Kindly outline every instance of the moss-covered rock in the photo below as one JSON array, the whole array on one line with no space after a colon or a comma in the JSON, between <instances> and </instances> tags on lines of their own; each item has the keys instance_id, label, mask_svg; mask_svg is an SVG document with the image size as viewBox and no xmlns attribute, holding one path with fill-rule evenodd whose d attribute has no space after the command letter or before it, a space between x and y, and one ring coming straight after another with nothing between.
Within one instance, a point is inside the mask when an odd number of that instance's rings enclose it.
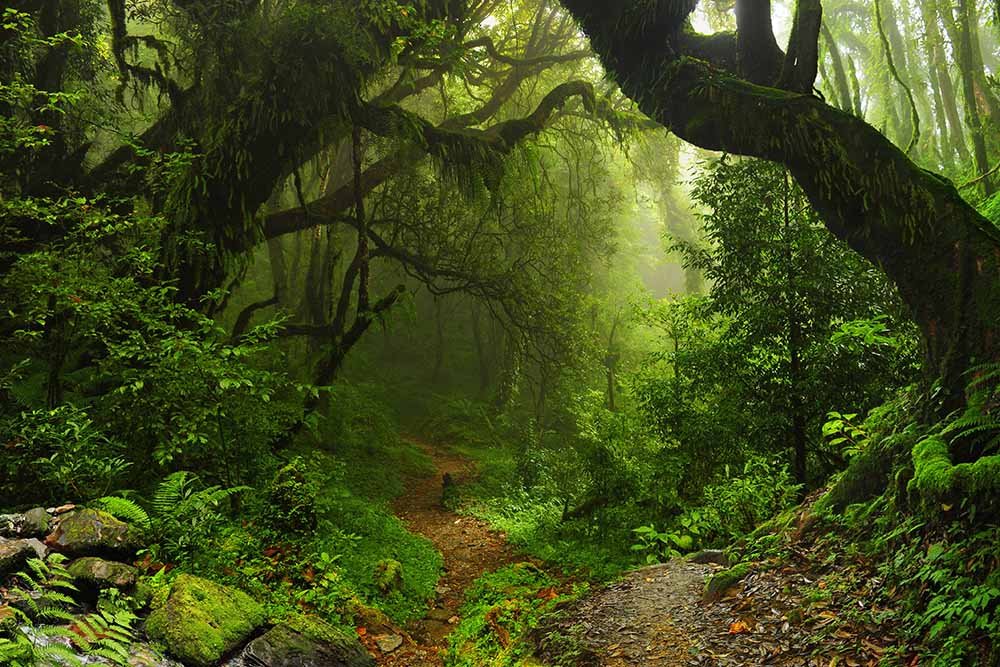
<instances>
[{"instance_id":1,"label":"moss-covered rock","mask_svg":"<svg viewBox=\"0 0 1000 667\"><path fill-rule=\"evenodd\" d=\"M907 486L911 494L915 494L922 500L941 503L955 500L959 497L968 496L993 495L1000 486L1000 455L986 456L971 463L953 464L948 444L939 436L930 436L920 441L912 450L914 473Z\"/></svg>"},{"instance_id":2,"label":"moss-covered rock","mask_svg":"<svg viewBox=\"0 0 1000 667\"><path fill-rule=\"evenodd\" d=\"M21 535L25 536L40 537L46 535L49 529L50 523L50 517L48 513L44 508L39 507L31 509L24 513L24 524Z\"/></svg>"},{"instance_id":3,"label":"moss-covered rock","mask_svg":"<svg viewBox=\"0 0 1000 667\"><path fill-rule=\"evenodd\" d=\"M747 563L742 563L729 569L718 573L711 577L706 584L703 596L704 602L713 602L722 598L726 592L745 578L751 572L751 566Z\"/></svg>"},{"instance_id":4,"label":"moss-covered rock","mask_svg":"<svg viewBox=\"0 0 1000 667\"><path fill-rule=\"evenodd\" d=\"M46 544L53 549L69 554L80 556L92 555L111 556L132 555L141 546L137 530L106 512L88 508L71 512L61 517L55 529L46 539Z\"/></svg>"},{"instance_id":5,"label":"moss-covered rock","mask_svg":"<svg viewBox=\"0 0 1000 667\"><path fill-rule=\"evenodd\" d=\"M347 635L314 616L293 616L270 630L247 645L242 654L244 664L258 665L262 667L372 667L374 661L357 639Z\"/></svg>"},{"instance_id":6,"label":"moss-covered rock","mask_svg":"<svg viewBox=\"0 0 1000 667\"><path fill-rule=\"evenodd\" d=\"M27 540L4 540L0 537L0 578L17 571L23 567L28 559L36 556L35 551Z\"/></svg>"},{"instance_id":7,"label":"moss-covered rock","mask_svg":"<svg viewBox=\"0 0 1000 667\"><path fill-rule=\"evenodd\" d=\"M135 585L138 572L136 568L124 563L106 560L96 557L84 557L75 560L68 565L67 570L74 579L85 587L101 589L112 588L129 589Z\"/></svg>"},{"instance_id":8,"label":"moss-covered rock","mask_svg":"<svg viewBox=\"0 0 1000 667\"><path fill-rule=\"evenodd\" d=\"M151 639L163 643L170 654L193 667L209 667L249 638L265 619L263 608L243 592L192 575L182 574L175 579L165 600L156 602L146 624L146 631Z\"/></svg>"}]
</instances>

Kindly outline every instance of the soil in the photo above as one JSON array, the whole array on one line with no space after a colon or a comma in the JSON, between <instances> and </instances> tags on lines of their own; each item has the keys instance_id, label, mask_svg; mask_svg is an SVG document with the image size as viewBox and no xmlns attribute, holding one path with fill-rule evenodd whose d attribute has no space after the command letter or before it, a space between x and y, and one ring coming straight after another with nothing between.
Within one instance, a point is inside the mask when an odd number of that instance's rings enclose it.
<instances>
[{"instance_id":1,"label":"soil","mask_svg":"<svg viewBox=\"0 0 1000 667\"><path fill-rule=\"evenodd\" d=\"M379 636L365 639L378 665L388 667L439 667L443 665L442 653L447 648L447 637L461 618L459 612L466 591L473 582L482 575L519 560L502 533L495 532L484 522L472 517L460 515L444 507L442 501L444 477L447 473L456 485L466 482L476 474L474 464L466 458L445 449L414 439L410 440L433 460L435 471L434 475L408 479L406 491L395 503L394 510L410 531L428 538L443 556L445 568L436 588L437 594L433 606L425 618L397 632L403 641L400 647L386 653L379 649L377 643Z\"/></svg>"}]
</instances>

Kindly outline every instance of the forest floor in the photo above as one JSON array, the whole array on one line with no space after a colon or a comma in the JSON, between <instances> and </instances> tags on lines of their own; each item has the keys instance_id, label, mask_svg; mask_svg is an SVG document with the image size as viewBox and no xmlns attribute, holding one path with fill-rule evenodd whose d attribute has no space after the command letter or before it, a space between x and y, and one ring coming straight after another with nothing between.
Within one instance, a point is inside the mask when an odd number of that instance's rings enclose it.
<instances>
[{"instance_id":1,"label":"forest floor","mask_svg":"<svg viewBox=\"0 0 1000 667\"><path fill-rule=\"evenodd\" d=\"M394 502L394 511L410 531L428 538L444 557L444 573L437 586L434 606L424 618L395 635L364 638L378 665L386 667L438 667L443 665L443 652L447 647L447 638L459 621L459 612L466 590L480 576L519 560L503 534L495 532L486 522L448 510L442 502L444 476L448 474L455 484L467 483L475 474L475 464L467 458L442 447L432 445L411 437L411 442L425 452L433 462L435 473L429 476L413 477L406 481L406 491ZM402 644L388 651L397 641L402 638Z\"/></svg>"},{"instance_id":2,"label":"forest floor","mask_svg":"<svg viewBox=\"0 0 1000 667\"><path fill-rule=\"evenodd\" d=\"M712 603L702 599L706 581L722 567L691 563L681 559L628 572L619 580L565 606L533 633L539 657L547 662L592 667L730 667L758 665L781 667L873 667L888 658L891 664L918 665L914 655L888 656L893 624L878 622L882 610L876 602L880 580L864 567L850 573L849 579L867 582L864 590L835 590L844 565L830 562L825 545L795 538L782 555L750 566L749 574ZM361 637L380 667L442 667L449 636L458 624L466 591L477 578L521 559L503 535L479 519L453 512L442 503L444 475L448 474L456 485L470 482L476 474L474 462L448 449L411 439L433 462L435 474L407 479L405 492L395 501L394 510L410 531L428 538L444 557L444 571L436 589L434 605L424 618L403 629L389 628ZM564 639L569 638L577 658L566 662Z\"/></svg>"}]
</instances>

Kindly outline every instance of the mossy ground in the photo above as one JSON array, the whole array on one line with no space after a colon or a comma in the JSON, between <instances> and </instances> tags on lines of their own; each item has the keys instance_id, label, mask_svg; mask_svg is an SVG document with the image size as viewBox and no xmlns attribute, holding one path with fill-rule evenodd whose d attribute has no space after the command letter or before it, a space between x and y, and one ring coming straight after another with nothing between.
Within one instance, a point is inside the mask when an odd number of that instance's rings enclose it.
<instances>
[{"instance_id":1,"label":"mossy ground","mask_svg":"<svg viewBox=\"0 0 1000 667\"><path fill-rule=\"evenodd\" d=\"M222 656L237 646L265 621L264 609L244 592L187 574L181 574L173 581L168 596L159 606L155 606L146 623L146 630L151 639L163 643L170 654L195 667L209 667L217 663Z\"/></svg>"}]
</instances>

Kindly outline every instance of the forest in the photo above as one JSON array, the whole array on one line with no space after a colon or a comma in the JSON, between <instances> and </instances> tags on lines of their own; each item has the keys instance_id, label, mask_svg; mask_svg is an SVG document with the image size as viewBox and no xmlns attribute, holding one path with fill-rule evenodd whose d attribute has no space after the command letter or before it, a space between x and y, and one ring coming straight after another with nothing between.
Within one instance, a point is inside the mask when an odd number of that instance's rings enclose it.
<instances>
[{"instance_id":1,"label":"forest","mask_svg":"<svg viewBox=\"0 0 1000 667\"><path fill-rule=\"evenodd\" d=\"M15 667L706 667L998 667L1000 659L1000 1L972 0L4 0L0 5L0 664Z\"/></svg>"}]
</instances>

